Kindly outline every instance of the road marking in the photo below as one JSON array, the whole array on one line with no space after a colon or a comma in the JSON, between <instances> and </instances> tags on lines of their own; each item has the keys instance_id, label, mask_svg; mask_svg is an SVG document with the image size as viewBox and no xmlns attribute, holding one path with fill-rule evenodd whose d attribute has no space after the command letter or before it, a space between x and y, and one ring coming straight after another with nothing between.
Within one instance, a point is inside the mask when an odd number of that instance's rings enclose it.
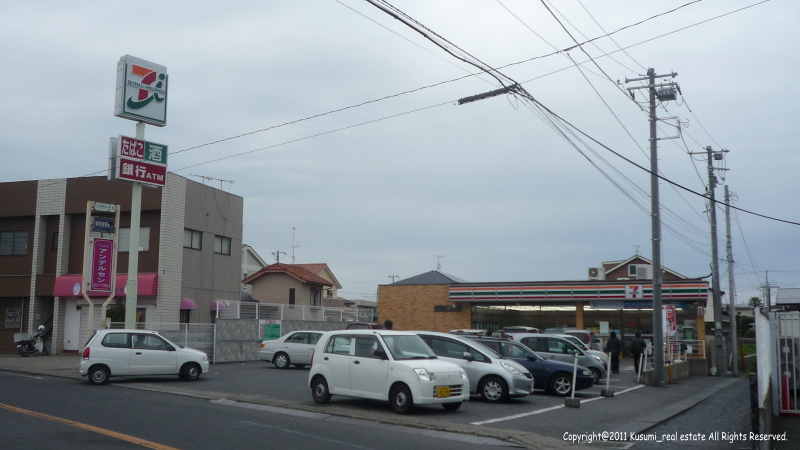
<instances>
[{"instance_id":1,"label":"road marking","mask_svg":"<svg viewBox=\"0 0 800 450\"><path fill-rule=\"evenodd\" d=\"M37 412L15 407L0 403L0 407L12 411L72 426L132 443L144 447L159 450L179 450L172 447L167 446L136 437L93 426Z\"/></svg>"},{"instance_id":2,"label":"road marking","mask_svg":"<svg viewBox=\"0 0 800 450\"><path fill-rule=\"evenodd\" d=\"M564 408L566 406L560 405L533 411L526 413L522 413L510 416L470 423L473 425L482 425L516 419ZM615 393L617 395L625 393L646 386L644 385L640 385ZM601 396L602 397L598 397L587 399L581 399L581 403L586 403L597 400L600 400L606 398Z\"/></svg>"}]
</instances>

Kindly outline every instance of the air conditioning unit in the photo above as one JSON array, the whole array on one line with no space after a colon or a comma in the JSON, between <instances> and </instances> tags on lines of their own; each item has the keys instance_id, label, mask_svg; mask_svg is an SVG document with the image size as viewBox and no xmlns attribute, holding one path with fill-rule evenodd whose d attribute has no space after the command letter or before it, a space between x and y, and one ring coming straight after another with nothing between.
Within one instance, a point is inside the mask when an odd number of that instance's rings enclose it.
<instances>
[{"instance_id":1,"label":"air conditioning unit","mask_svg":"<svg viewBox=\"0 0 800 450\"><path fill-rule=\"evenodd\" d=\"M605 269L602 267L591 267L589 268L588 269L588 279L591 280L605 280Z\"/></svg>"},{"instance_id":2,"label":"air conditioning unit","mask_svg":"<svg viewBox=\"0 0 800 450\"><path fill-rule=\"evenodd\" d=\"M653 265L637 265L636 270L636 279L648 279L653 280Z\"/></svg>"}]
</instances>

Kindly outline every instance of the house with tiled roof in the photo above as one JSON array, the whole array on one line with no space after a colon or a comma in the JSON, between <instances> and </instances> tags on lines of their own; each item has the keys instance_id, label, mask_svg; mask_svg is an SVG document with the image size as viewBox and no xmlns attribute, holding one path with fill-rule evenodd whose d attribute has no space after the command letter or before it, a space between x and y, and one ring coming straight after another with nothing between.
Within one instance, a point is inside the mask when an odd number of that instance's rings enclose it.
<instances>
[{"instance_id":1,"label":"house with tiled roof","mask_svg":"<svg viewBox=\"0 0 800 450\"><path fill-rule=\"evenodd\" d=\"M244 279L242 283L252 286L252 298L260 302L296 305L322 306L323 291L332 286L332 282L299 265L275 263L261 269Z\"/></svg>"},{"instance_id":2,"label":"house with tiled roof","mask_svg":"<svg viewBox=\"0 0 800 450\"><path fill-rule=\"evenodd\" d=\"M342 288L342 287L329 267L326 263L315 263L311 264L293 264L307 270L330 282L332 284L323 293L323 306L337 306L335 307L351 306L352 302L340 298L337 291ZM343 303L350 303L346 305Z\"/></svg>"}]
</instances>

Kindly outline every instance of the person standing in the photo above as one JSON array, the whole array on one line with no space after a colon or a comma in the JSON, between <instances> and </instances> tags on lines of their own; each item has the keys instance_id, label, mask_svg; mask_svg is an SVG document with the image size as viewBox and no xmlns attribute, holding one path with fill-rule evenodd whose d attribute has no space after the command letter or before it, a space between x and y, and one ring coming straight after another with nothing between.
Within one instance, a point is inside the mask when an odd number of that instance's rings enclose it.
<instances>
[{"instance_id":1,"label":"person standing","mask_svg":"<svg viewBox=\"0 0 800 450\"><path fill-rule=\"evenodd\" d=\"M619 373L619 359L620 353L622 349L622 344L620 340L616 337L616 331L611 331L609 340L606 344L606 351L611 353L611 372L617 374Z\"/></svg>"},{"instance_id":2,"label":"person standing","mask_svg":"<svg viewBox=\"0 0 800 450\"><path fill-rule=\"evenodd\" d=\"M383 325L386 330L393 330L393 322L394 321L386 319L388 320L385 320Z\"/></svg>"},{"instance_id":3,"label":"person standing","mask_svg":"<svg viewBox=\"0 0 800 450\"><path fill-rule=\"evenodd\" d=\"M641 337L642 335L640 330L635 333L635 338L632 343L631 350L633 356L634 362L634 368L637 374L639 373L640 367L640 362L642 355L645 351L647 346L645 341Z\"/></svg>"}]
</instances>

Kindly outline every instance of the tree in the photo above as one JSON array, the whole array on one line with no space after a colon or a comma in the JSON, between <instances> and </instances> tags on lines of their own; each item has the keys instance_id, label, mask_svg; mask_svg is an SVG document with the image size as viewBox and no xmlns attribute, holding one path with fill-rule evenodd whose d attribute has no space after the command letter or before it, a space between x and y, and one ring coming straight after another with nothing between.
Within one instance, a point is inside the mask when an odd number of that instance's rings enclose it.
<instances>
[{"instance_id":1,"label":"tree","mask_svg":"<svg viewBox=\"0 0 800 450\"><path fill-rule=\"evenodd\" d=\"M125 322L125 305L116 305L106 310L106 316L110 318L112 322Z\"/></svg>"},{"instance_id":2,"label":"tree","mask_svg":"<svg viewBox=\"0 0 800 450\"><path fill-rule=\"evenodd\" d=\"M758 307L762 306L763 303L761 299L757 297L751 297L749 300L748 305L752 307Z\"/></svg>"}]
</instances>

